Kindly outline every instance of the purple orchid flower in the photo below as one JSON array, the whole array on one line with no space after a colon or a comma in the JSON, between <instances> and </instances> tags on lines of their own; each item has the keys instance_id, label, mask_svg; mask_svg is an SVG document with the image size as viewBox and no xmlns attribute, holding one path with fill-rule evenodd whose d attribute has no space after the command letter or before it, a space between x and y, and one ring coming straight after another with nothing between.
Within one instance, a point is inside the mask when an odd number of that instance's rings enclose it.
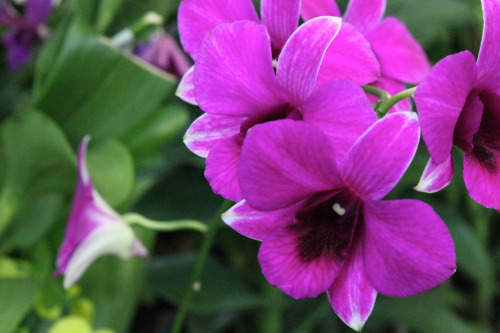
<instances>
[{"instance_id":1,"label":"purple orchid flower","mask_svg":"<svg viewBox=\"0 0 500 333\"><path fill-rule=\"evenodd\" d=\"M153 36L149 42L138 46L136 50L136 55L144 61L174 76L179 79L188 71L191 66L180 48L174 38L163 31L160 31Z\"/></svg>"},{"instance_id":2,"label":"purple orchid flower","mask_svg":"<svg viewBox=\"0 0 500 333\"><path fill-rule=\"evenodd\" d=\"M93 186L86 164L86 153L89 137L83 139L78 152L78 182L68 223L63 244L62 244L57 257L56 268L54 275L64 274L64 287L68 288L76 282L96 259L104 255L113 254L125 260L135 256L143 257L147 256L147 250L134 234L130 226L124 223L120 215L111 208L102 198Z\"/></svg>"},{"instance_id":3,"label":"purple orchid flower","mask_svg":"<svg viewBox=\"0 0 500 333\"><path fill-rule=\"evenodd\" d=\"M28 62L31 58L32 52L31 50L33 45L43 40L47 37L47 31L43 24L49 16L52 10L51 0L29 0L25 7L25 16L21 17L7 0L2 0L0 10L0 24L10 27L4 35L3 40L4 44L8 51L7 65L12 70L16 70L22 65Z\"/></svg>"},{"instance_id":4,"label":"purple orchid flower","mask_svg":"<svg viewBox=\"0 0 500 333\"><path fill-rule=\"evenodd\" d=\"M463 173L466 187L474 200L486 207L500 211L500 26L497 21L500 16L500 0L483 0L484 25L483 38L477 62L472 54L467 51L449 56L438 62L419 86L414 96L421 120L423 138L428 148L431 158L416 189L425 192L435 192L445 187L451 182L454 172L451 150L453 143L465 152Z\"/></svg>"},{"instance_id":5,"label":"purple orchid flower","mask_svg":"<svg viewBox=\"0 0 500 333\"><path fill-rule=\"evenodd\" d=\"M289 118L313 123L334 137L345 136L349 140L340 142L339 157L346 152L355 139L374 123L377 119L369 101L359 86L344 80L334 81L321 85L321 65L326 53L342 32L340 18L322 17L308 22L295 31L284 46L277 63L276 74L273 67L269 34L264 26L247 20L219 25L207 34L197 55L194 77L196 96L199 105L206 113L196 120L187 131L184 141L189 149L200 156L207 157L205 175L215 193L234 201L241 201L242 197L237 178L237 170L241 148L248 130L255 125L273 120Z\"/></svg>"},{"instance_id":6,"label":"purple orchid flower","mask_svg":"<svg viewBox=\"0 0 500 333\"><path fill-rule=\"evenodd\" d=\"M343 19L358 29L367 38L380 64L381 76L377 81L369 83L373 86L385 90L393 95L405 89L403 82L414 84L420 83L429 70L430 65L424 51L408 30L404 23L393 17L382 18L386 7L386 0L350 0ZM306 20L323 15L342 16L334 0L302 0L301 16ZM405 99L397 104L391 111L411 110L411 104L410 99ZM370 96L374 102L374 97Z\"/></svg>"},{"instance_id":7,"label":"purple orchid flower","mask_svg":"<svg viewBox=\"0 0 500 333\"><path fill-rule=\"evenodd\" d=\"M372 311L377 293L395 297L405 297L431 289L450 277L456 269L454 245L446 226L428 204L414 200L380 201L399 181L413 158L419 141L419 126L416 114L411 112L398 112L387 116L376 123L355 142L339 163L334 150L335 145L325 133L309 123L290 120L280 120L256 126L249 130L242 150L238 176L245 201L241 201L222 216L223 220L236 231L248 237L263 241L258 254L263 274L270 283L294 298L315 297L326 291L335 313L350 327L359 331Z\"/></svg>"},{"instance_id":8,"label":"purple orchid flower","mask_svg":"<svg viewBox=\"0 0 500 333\"><path fill-rule=\"evenodd\" d=\"M196 62L201 51L202 42L207 32L221 24L245 20L263 24L270 40L270 52L272 59L277 59L287 41L298 26L301 0L261 0L261 19L260 21L251 0L227 0L222 2L217 0L183 0L180 5L178 15L180 39L185 50ZM361 85L377 80L381 74L378 62L366 39L351 24L343 22L339 32L332 30L332 34L338 34L325 54L318 78L318 86L335 78L344 78ZM181 81L176 95L192 104L198 104L195 95L193 71L189 71ZM232 45L224 45L228 48L239 47L245 44L245 40L235 40ZM258 57L262 59L263 55L261 53Z\"/></svg>"}]
</instances>

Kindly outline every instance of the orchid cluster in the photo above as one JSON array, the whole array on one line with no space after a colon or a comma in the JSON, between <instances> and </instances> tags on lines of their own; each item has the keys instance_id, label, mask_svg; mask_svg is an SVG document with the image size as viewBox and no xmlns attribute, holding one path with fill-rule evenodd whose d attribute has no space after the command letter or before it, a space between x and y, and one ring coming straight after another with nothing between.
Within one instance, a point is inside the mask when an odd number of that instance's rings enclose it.
<instances>
[{"instance_id":1,"label":"orchid cluster","mask_svg":"<svg viewBox=\"0 0 500 333\"><path fill-rule=\"evenodd\" d=\"M184 75L176 94L185 101L199 106L205 113L191 124L183 140L192 152L206 159L205 175L214 192L237 203L221 217L232 228L243 235L262 242L258 256L263 274L271 284L294 298L316 297L325 291L335 312L352 329L361 330L373 308L377 293L395 297L406 297L432 289L450 277L456 270L455 248L447 227L428 204L414 200L382 200L400 180L414 157L421 132L431 158L416 189L425 192L436 192L449 184L453 175L452 144L465 151L464 179L471 197L484 206L500 210L500 27L495 21L500 17L500 0L482 0L485 21L483 39L477 62L468 51L444 58L432 70L423 50L402 22L393 17L383 18L386 0L351 0L343 17L334 0L262 0L260 20L250 0L182 0L178 18L181 43L196 64ZM405 84L419 84L414 97L418 114L413 112ZM385 101L366 93L374 89L392 98Z\"/></svg>"}]
</instances>

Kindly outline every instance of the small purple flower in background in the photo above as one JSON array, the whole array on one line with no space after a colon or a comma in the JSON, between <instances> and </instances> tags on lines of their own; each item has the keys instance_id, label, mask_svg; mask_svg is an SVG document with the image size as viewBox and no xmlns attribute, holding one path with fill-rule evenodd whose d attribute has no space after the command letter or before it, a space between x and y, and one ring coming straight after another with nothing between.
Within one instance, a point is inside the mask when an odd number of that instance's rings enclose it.
<instances>
[{"instance_id":1,"label":"small purple flower in background","mask_svg":"<svg viewBox=\"0 0 500 333\"><path fill-rule=\"evenodd\" d=\"M183 139L190 150L202 157L207 157L205 175L215 193L234 201L240 201L242 197L237 178L240 151L248 130L255 125L278 119L302 120L313 123L333 137L346 137L339 148L339 157L346 152L354 141L378 119L361 88L345 80L331 81L318 87L318 82L321 78L321 68L325 55L333 44L338 47L336 38L342 34L340 18L320 17L306 23L294 32L284 46L277 63L276 74L273 66L271 50L271 41L265 26L246 20L219 25L206 34L198 53L193 73L196 99L201 109L206 112L191 125ZM362 80L366 73L358 73L358 79ZM359 48L357 52L362 56L365 49ZM352 52L357 49L351 45ZM350 75L356 75L354 70Z\"/></svg>"},{"instance_id":2,"label":"small purple flower in background","mask_svg":"<svg viewBox=\"0 0 500 333\"><path fill-rule=\"evenodd\" d=\"M454 173L454 167L451 152L453 143L465 152L464 163L464 179L471 198L486 207L500 211L500 25L498 21L500 14L500 0L483 0L484 25L483 38L477 62L472 54L468 51L449 56L438 62L418 88L414 96L417 105L422 127L422 135L431 156L417 189L424 192L436 192L448 185L451 181Z\"/></svg>"},{"instance_id":3,"label":"small purple flower in background","mask_svg":"<svg viewBox=\"0 0 500 333\"><path fill-rule=\"evenodd\" d=\"M64 239L58 254L54 275L64 274L64 287L68 288L75 283L95 260L104 255L113 254L123 259L128 259L134 256L147 257L147 250L136 236L130 226L124 223L121 216L108 205L94 188L86 164L86 153L89 137L84 137L78 152L78 182Z\"/></svg>"},{"instance_id":4,"label":"small purple flower in background","mask_svg":"<svg viewBox=\"0 0 500 333\"><path fill-rule=\"evenodd\" d=\"M430 289L441 283L453 274L456 268L454 245L446 226L428 204L414 200L380 201L396 184L405 172L415 153L419 139L419 126L416 114L408 112L398 112L387 116L376 123L355 142L339 163L335 152L336 145L325 133L309 123L290 120L280 120L255 126L249 130L242 149L238 175L244 199L223 215L223 220L234 229L247 237L263 240L258 254L262 272L269 282L294 298L315 297L326 291L335 313L350 327L359 331L372 311L377 293L395 297L407 297Z\"/></svg>"},{"instance_id":5,"label":"small purple flower in background","mask_svg":"<svg viewBox=\"0 0 500 333\"><path fill-rule=\"evenodd\" d=\"M370 44L380 64L381 78L369 85L385 90L393 95L405 89L403 82L413 84L418 84L431 68L424 51L408 30L404 23L393 17L389 17L382 19L386 8L386 0L350 0L343 20L350 23L364 35ZM301 16L306 20L319 16L327 15L334 16L342 16L334 0L302 0ZM397 104L393 111L404 110L411 110L411 103L409 99L405 99Z\"/></svg>"},{"instance_id":6,"label":"small purple flower in background","mask_svg":"<svg viewBox=\"0 0 500 333\"><path fill-rule=\"evenodd\" d=\"M270 41L269 45L271 57L277 59L287 41L298 26L301 0L261 0L261 20L258 16L251 0L227 0L222 2L217 0L183 0L180 5L178 15L180 39L185 51L192 57L196 64L206 34L211 30L219 25L244 20L262 24ZM377 80L380 75L379 65L367 40L351 24L343 22L339 32L332 31L332 35L338 34L325 54L317 80L317 86L321 85L335 78L341 78L348 79L360 85ZM190 103L196 104L193 71L191 70L185 76L179 85L177 96ZM244 46L247 40L234 40L226 47L235 47ZM259 58L264 56L260 53Z\"/></svg>"},{"instance_id":7,"label":"small purple flower in background","mask_svg":"<svg viewBox=\"0 0 500 333\"><path fill-rule=\"evenodd\" d=\"M153 35L150 41L146 43L138 45L135 54L144 61L174 76L179 79L188 71L191 66L190 64L172 36L163 31L160 31Z\"/></svg>"},{"instance_id":8,"label":"small purple flower in background","mask_svg":"<svg viewBox=\"0 0 500 333\"><path fill-rule=\"evenodd\" d=\"M48 18L52 10L51 0L28 0L26 4L23 17L22 18L8 0L2 0L0 10L0 24L10 27L3 36L3 42L8 52L8 57L7 61L8 67L12 70L16 70L22 65L30 61L32 54L32 46L46 38L48 33L44 23Z\"/></svg>"}]
</instances>

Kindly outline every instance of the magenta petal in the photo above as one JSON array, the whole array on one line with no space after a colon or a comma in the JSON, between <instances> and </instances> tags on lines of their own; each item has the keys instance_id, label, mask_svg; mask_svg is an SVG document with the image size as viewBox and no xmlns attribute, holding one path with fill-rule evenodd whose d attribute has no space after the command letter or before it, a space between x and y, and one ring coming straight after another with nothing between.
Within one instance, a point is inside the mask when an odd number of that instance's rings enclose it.
<instances>
[{"instance_id":1,"label":"magenta petal","mask_svg":"<svg viewBox=\"0 0 500 333\"><path fill-rule=\"evenodd\" d=\"M380 63L381 71L382 75L399 81L417 84L422 80L430 69L430 65L424 50L411 34L408 30L404 23L393 17L387 17L376 28L366 35L367 40L369 41Z\"/></svg>"},{"instance_id":2,"label":"magenta petal","mask_svg":"<svg viewBox=\"0 0 500 333\"><path fill-rule=\"evenodd\" d=\"M282 209L270 211L260 211L252 208L243 200L238 203L222 215L222 220L234 230L247 237L258 240L262 240L280 228L293 223L293 220L296 213L301 206L300 204L295 205Z\"/></svg>"},{"instance_id":3,"label":"magenta petal","mask_svg":"<svg viewBox=\"0 0 500 333\"><path fill-rule=\"evenodd\" d=\"M340 169L341 175L346 184L363 198L380 199L390 192L401 178L411 162L418 146L420 132L418 118L414 112L398 112L384 117L376 123L356 141L343 160Z\"/></svg>"},{"instance_id":4,"label":"magenta petal","mask_svg":"<svg viewBox=\"0 0 500 333\"><path fill-rule=\"evenodd\" d=\"M342 22L342 26L338 34L330 45L325 55L322 63L317 81L317 87L333 79L340 78L348 79L359 85L367 84L378 80L380 76L380 67L377 59L369 43L363 35L347 22Z\"/></svg>"},{"instance_id":5,"label":"magenta petal","mask_svg":"<svg viewBox=\"0 0 500 333\"><path fill-rule=\"evenodd\" d=\"M26 7L26 17L30 22L38 25L43 23L46 21L52 10L52 0L28 0Z\"/></svg>"},{"instance_id":6,"label":"magenta petal","mask_svg":"<svg viewBox=\"0 0 500 333\"><path fill-rule=\"evenodd\" d=\"M432 193L439 191L448 185L449 185L452 180L454 173L454 166L453 161L451 153L448 159L444 162L439 164L434 162L431 157L428 162L426 166L419 182L415 189L416 190L421 192Z\"/></svg>"},{"instance_id":7,"label":"magenta petal","mask_svg":"<svg viewBox=\"0 0 500 333\"><path fill-rule=\"evenodd\" d=\"M194 105L198 105L195 98L194 87L194 66L191 66L186 72L183 76L178 86L175 94L180 98L186 102Z\"/></svg>"},{"instance_id":8,"label":"magenta petal","mask_svg":"<svg viewBox=\"0 0 500 333\"><path fill-rule=\"evenodd\" d=\"M273 210L287 207L309 197L318 192L342 188L343 184L338 176L334 150L327 136L318 128L305 122L289 120L280 120L255 126L249 130L242 148L238 176L242 192L249 205L260 210Z\"/></svg>"},{"instance_id":9,"label":"magenta petal","mask_svg":"<svg viewBox=\"0 0 500 333\"><path fill-rule=\"evenodd\" d=\"M496 0L482 0L484 22L483 37L477 63L478 65L478 85L491 88L500 86L500 27L498 23L498 20L500 16L500 2Z\"/></svg>"},{"instance_id":10,"label":"magenta petal","mask_svg":"<svg viewBox=\"0 0 500 333\"><path fill-rule=\"evenodd\" d=\"M251 0L227 0L223 1L215 0L183 0L179 6L178 17L178 25L181 42L185 51L190 54L193 59L196 59L205 34L219 24L230 23L240 20L247 20L259 22L257 14Z\"/></svg>"},{"instance_id":11,"label":"magenta petal","mask_svg":"<svg viewBox=\"0 0 500 333\"><path fill-rule=\"evenodd\" d=\"M371 126L375 123L378 119L368 99L363 91L360 87L349 81L339 79L330 82L322 86L318 89L309 97L301 108L303 120L311 123L320 128L329 136L333 143L338 161L341 161L354 142Z\"/></svg>"},{"instance_id":12,"label":"magenta petal","mask_svg":"<svg viewBox=\"0 0 500 333\"><path fill-rule=\"evenodd\" d=\"M377 81L369 84L375 87L386 91L392 96L404 90L406 90L406 86L402 83L386 77L382 77ZM413 110L410 97L399 102L388 111L388 114L401 111L409 111ZM380 99L379 98L371 95L368 95L372 104Z\"/></svg>"},{"instance_id":13,"label":"magenta petal","mask_svg":"<svg viewBox=\"0 0 500 333\"><path fill-rule=\"evenodd\" d=\"M479 130L483 113L484 105L477 93L471 93L468 97L461 113L458 119L454 132L454 144L467 153L473 150L473 137Z\"/></svg>"},{"instance_id":14,"label":"magenta petal","mask_svg":"<svg viewBox=\"0 0 500 333\"><path fill-rule=\"evenodd\" d=\"M264 26L248 21L240 21L235 23L219 25L207 34L200 49L194 72L195 92L196 100L203 111L215 114L233 116L250 116L287 102L287 98L282 92L276 80L272 62L270 39Z\"/></svg>"},{"instance_id":15,"label":"magenta petal","mask_svg":"<svg viewBox=\"0 0 500 333\"><path fill-rule=\"evenodd\" d=\"M302 18L306 21L319 16L342 16L335 0L302 0L301 10L301 14Z\"/></svg>"},{"instance_id":16,"label":"magenta petal","mask_svg":"<svg viewBox=\"0 0 500 333\"><path fill-rule=\"evenodd\" d=\"M360 332L373 309L376 300L377 292L371 284L365 270L361 244L356 244L351 248L351 252L346 260L340 273L333 284L327 292L329 300L335 312L344 323L356 331Z\"/></svg>"},{"instance_id":17,"label":"magenta petal","mask_svg":"<svg viewBox=\"0 0 500 333\"><path fill-rule=\"evenodd\" d=\"M276 76L280 84L293 103L295 107L299 107L311 94L316 84L318 73L326 51L337 35L341 26L341 22L340 18L328 17L321 17L310 20L297 29L293 34L285 45L279 58Z\"/></svg>"},{"instance_id":18,"label":"magenta petal","mask_svg":"<svg viewBox=\"0 0 500 333\"><path fill-rule=\"evenodd\" d=\"M489 165L482 163L471 153L466 154L464 158L464 178L465 184L471 198L487 208L491 208L500 211L500 167L500 152L492 152L494 161L493 163L498 167L493 168Z\"/></svg>"},{"instance_id":19,"label":"magenta petal","mask_svg":"<svg viewBox=\"0 0 500 333\"><path fill-rule=\"evenodd\" d=\"M372 0L368 1L364 0L350 0L344 18L345 21L351 23L355 27L361 32L365 34L375 28L382 18L384 14L386 6L386 0Z\"/></svg>"},{"instance_id":20,"label":"magenta petal","mask_svg":"<svg viewBox=\"0 0 500 333\"><path fill-rule=\"evenodd\" d=\"M476 65L474 57L469 51L463 52L449 56L437 63L418 87L414 96L416 103L422 129L422 135L432 158L436 163L442 163L448 158L452 148L454 131L457 120L476 79Z\"/></svg>"},{"instance_id":21,"label":"magenta petal","mask_svg":"<svg viewBox=\"0 0 500 333\"><path fill-rule=\"evenodd\" d=\"M341 268L341 264L334 259L323 255L311 261L304 261L300 256L298 248L299 244L298 236L285 228L282 229L265 238L260 248L258 257L260 262L263 274L270 283L295 299L310 297L315 297L324 292L330 287Z\"/></svg>"},{"instance_id":22,"label":"magenta petal","mask_svg":"<svg viewBox=\"0 0 500 333\"><path fill-rule=\"evenodd\" d=\"M262 23L267 27L274 48L279 51L283 47L290 36L297 28L299 20L300 10L300 0L261 0L261 15Z\"/></svg>"},{"instance_id":23,"label":"magenta petal","mask_svg":"<svg viewBox=\"0 0 500 333\"><path fill-rule=\"evenodd\" d=\"M241 150L241 146L238 142L235 136L219 140L211 149L206 161L205 177L209 182L213 191L227 199L237 202L243 199L237 177L237 172Z\"/></svg>"},{"instance_id":24,"label":"magenta petal","mask_svg":"<svg viewBox=\"0 0 500 333\"><path fill-rule=\"evenodd\" d=\"M363 255L366 272L372 284L377 291L387 296L404 297L423 292L435 287L451 276L456 271L456 259L453 241L446 226L430 206L425 203L414 200L400 200L396 201L364 201L365 232L363 238Z\"/></svg>"},{"instance_id":25,"label":"magenta petal","mask_svg":"<svg viewBox=\"0 0 500 333\"><path fill-rule=\"evenodd\" d=\"M215 144L221 140L232 137L240 132L240 126L246 118L242 117L233 117L204 114L195 120L188 129L184 137L184 144L194 153L201 157L207 157L210 150Z\"/></svg>"}]
</instances>

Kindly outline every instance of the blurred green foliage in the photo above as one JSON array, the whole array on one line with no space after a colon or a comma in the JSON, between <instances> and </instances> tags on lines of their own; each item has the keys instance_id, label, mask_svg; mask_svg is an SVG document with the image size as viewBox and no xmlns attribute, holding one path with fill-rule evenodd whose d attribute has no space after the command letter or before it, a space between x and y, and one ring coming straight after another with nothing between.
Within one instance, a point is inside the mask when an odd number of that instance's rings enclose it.
<instances>
[{"instance_id":1,"label":"blurred green foliage","mask_svg":"<svg viewBox=\"0 0 500 333\"><path fill-rule=\"evenodd\" d=\"M160 235L136 230L153 255L149 260L134 259L125 263L113 257L98 259L81 281L79 291L63 291L61 278L51 279L56 253L61 242L76 179L75 149L82 137L90 133L89 167L97 189L112 206L122 212L133 210L155 219L192 218L210 222L223 200L212 193L203 176L204 161L188 152L182 143L182 135L191 120L201 114L198 108L183 104L173 96L176 80L112 45L109 38L138 21L150 10L163 15L168 31L175 35L178 0L65 0L57 10L51 23L52 37L39 51L35 63L14 74L0 68L0 309L0 332L57 332L56 327L79 327L85 332L104 328L119 332L168 332L187 288L202 236L187 232ZM413 191L427 160L427 153L422 146L408 172L389 198L417 198L430 203L439 213L450 229L456 244L458 267L456 274L447 282L430 292L406 299L380 297L363 332L473 333L500 332L500 296L500 244L496 239L500 229L498 214L481 207L469 199L458 166L453 184L438 194L426 195ZM261 332L265 333L350 332L333 313L326 297L295 301L268 285L261 273L257 258L258 242L245 238L224 226L218 230L189 311L184 331L192 333L239 332ZM468 49L477 54L482 28L480 0L388 0L387 13L403 20L434 62L449 54ZM455 158L461 162L462 156L457 152ZM346 1L339 1L344 9Z\"/></svg>"}]
</instances>

